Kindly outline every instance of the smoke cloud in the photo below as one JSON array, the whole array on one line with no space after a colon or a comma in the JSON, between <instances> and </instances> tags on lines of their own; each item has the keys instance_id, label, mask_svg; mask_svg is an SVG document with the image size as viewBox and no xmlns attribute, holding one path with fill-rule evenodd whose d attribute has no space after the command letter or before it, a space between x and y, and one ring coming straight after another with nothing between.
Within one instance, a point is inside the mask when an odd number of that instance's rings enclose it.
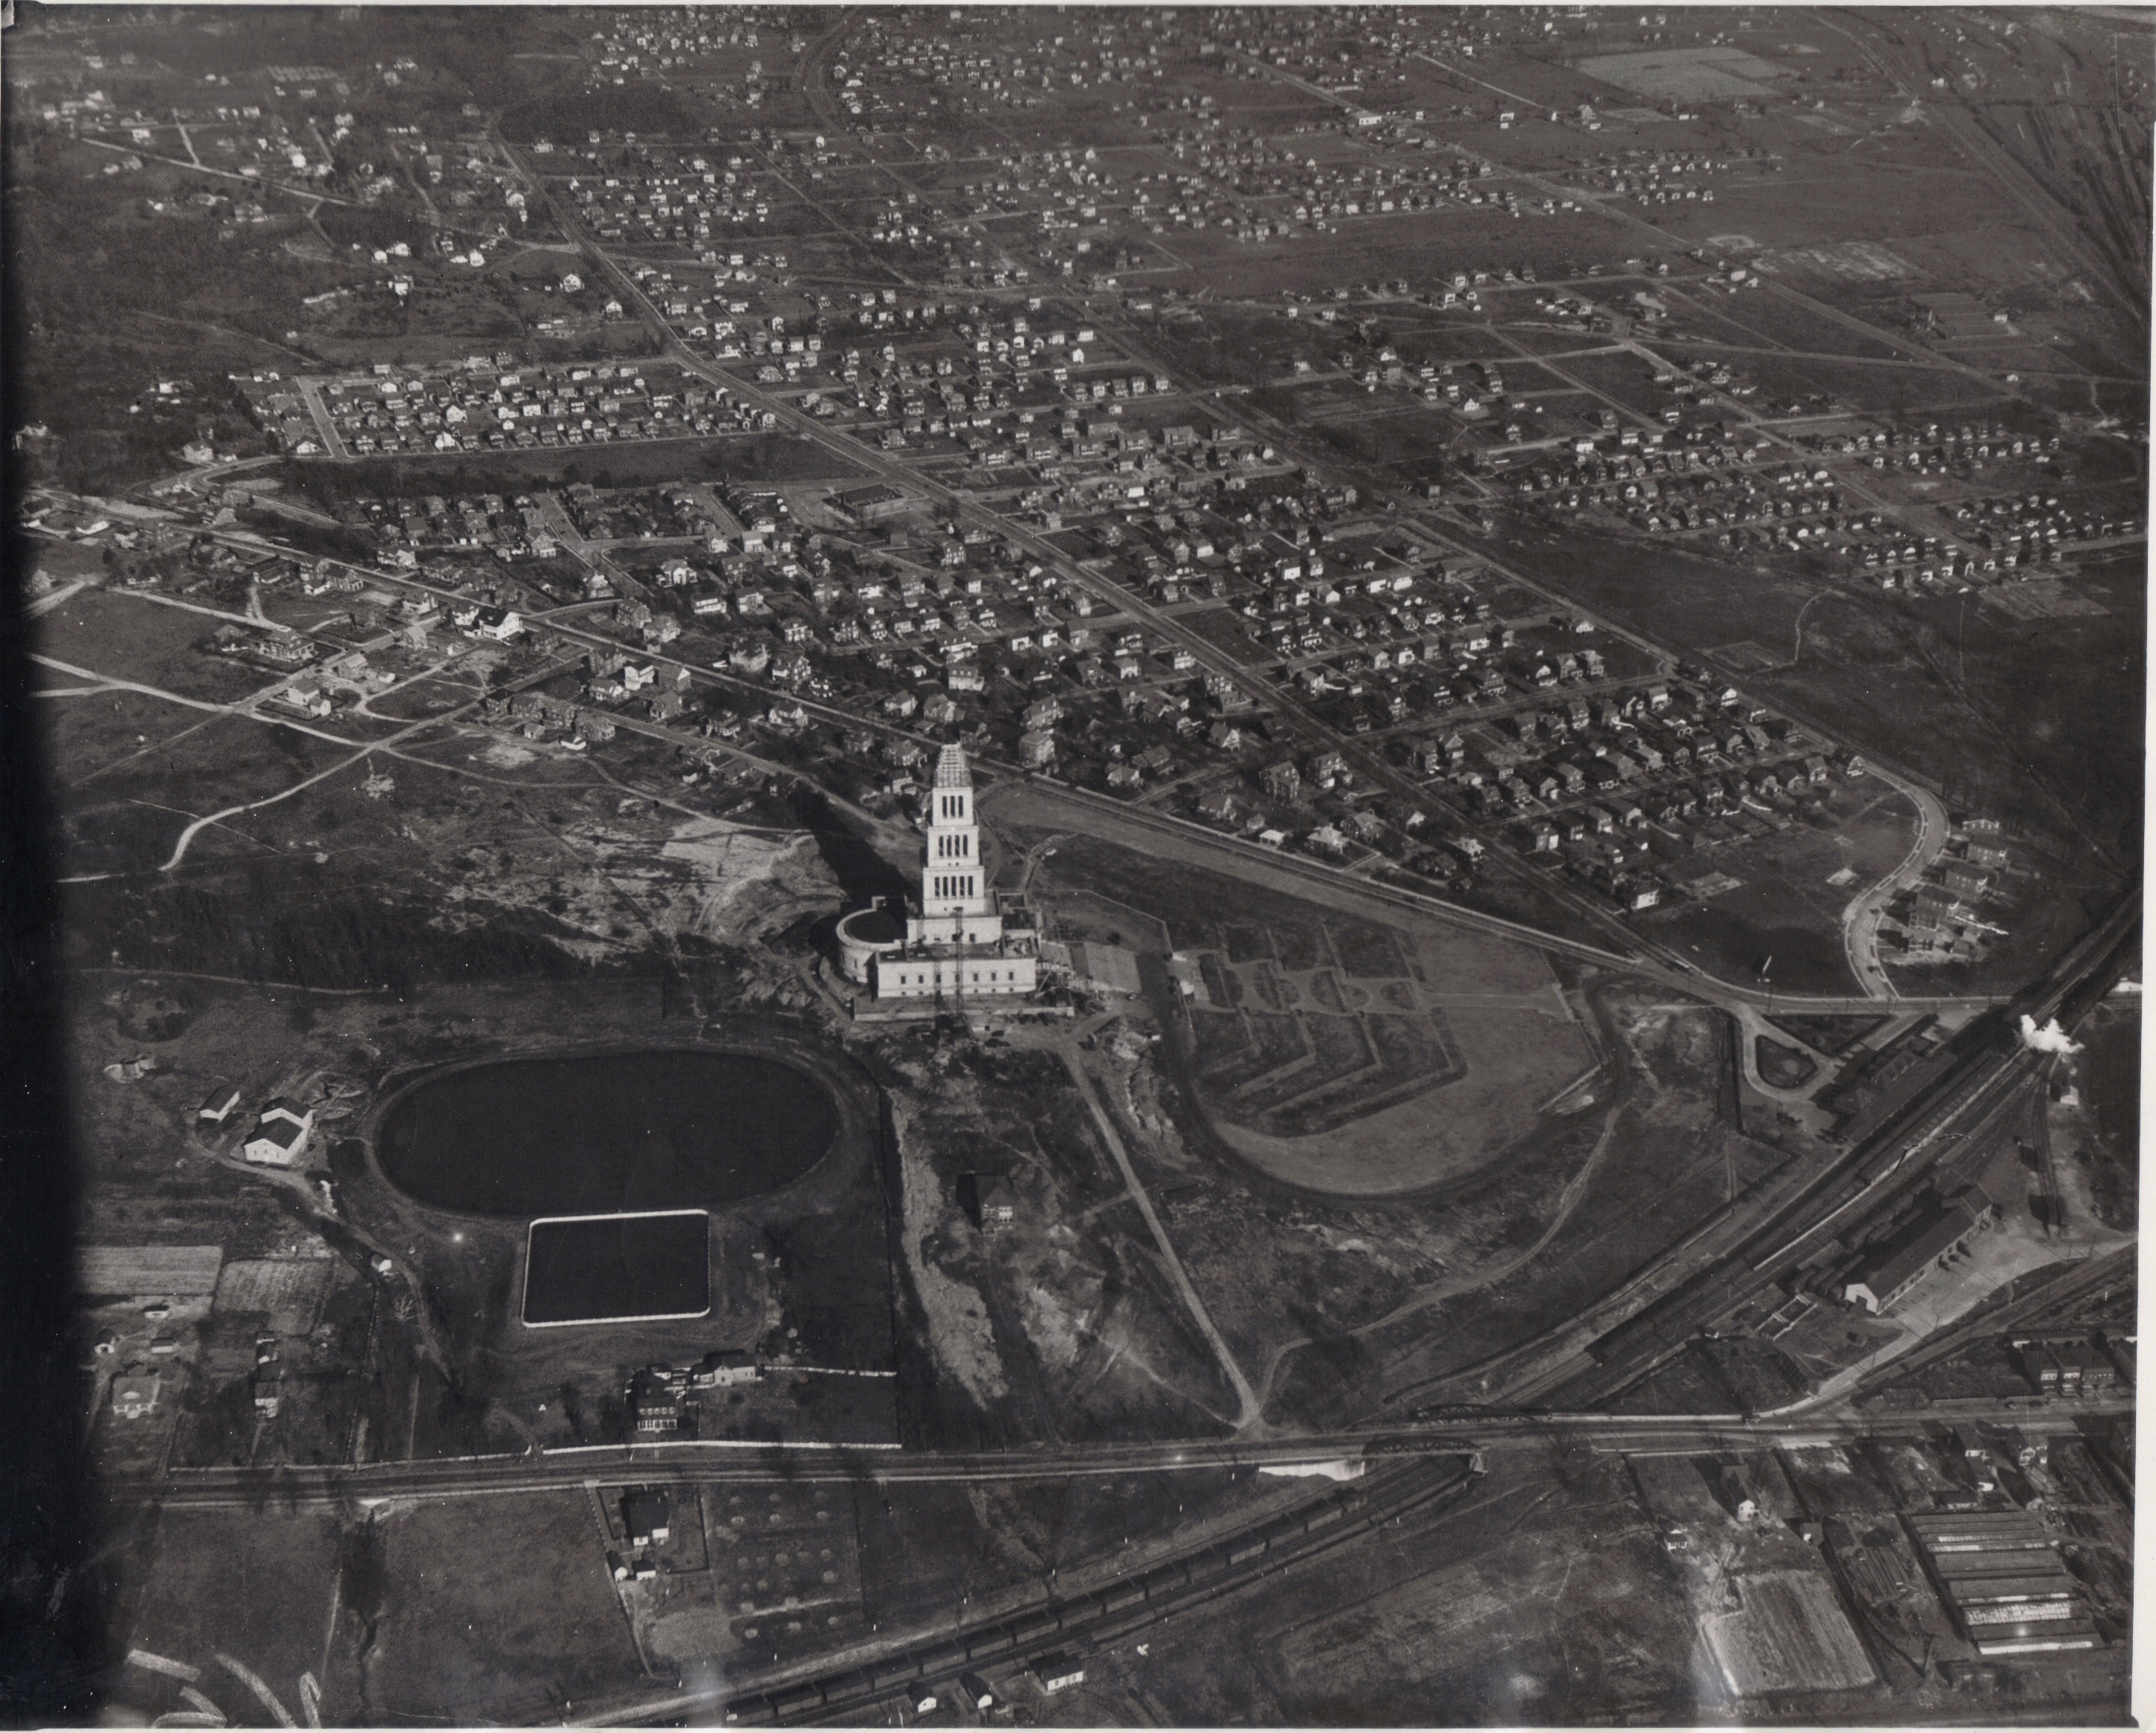
<instances>
[{"instance_id":1,"label":"smoke cloud","mask_svg":"<svg viewBox=\"0 0 2156 1733\"><path fill-rule=\"evenodd\" d=\"M2082 1045L2072 1041L2061 1028L2056 1017L2040 1028L2030 1016L2024 1014L2020 1019L2020 1038L2024 1047L2033 1051L2065 1055L2077 1054L2082 1050Z\"/></svg>"}]
</instances>

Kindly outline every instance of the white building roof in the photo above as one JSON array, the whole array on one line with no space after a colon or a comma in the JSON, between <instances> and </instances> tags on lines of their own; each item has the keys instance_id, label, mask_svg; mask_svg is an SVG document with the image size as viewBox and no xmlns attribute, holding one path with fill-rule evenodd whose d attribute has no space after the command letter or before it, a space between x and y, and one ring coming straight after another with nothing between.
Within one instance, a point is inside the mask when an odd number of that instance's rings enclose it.
<instances>
[{"instance_id":1,"label":"white building roof","mask_svg":"<svg viewBox=\"0 0 2156 1733\"><path fill-rule=\"evenodd\" d=\"M963 750L957 744L947 744L941 748L932 786L937 788L970 788L972 785L969 767Z\"/></svg>"}]
</instances>

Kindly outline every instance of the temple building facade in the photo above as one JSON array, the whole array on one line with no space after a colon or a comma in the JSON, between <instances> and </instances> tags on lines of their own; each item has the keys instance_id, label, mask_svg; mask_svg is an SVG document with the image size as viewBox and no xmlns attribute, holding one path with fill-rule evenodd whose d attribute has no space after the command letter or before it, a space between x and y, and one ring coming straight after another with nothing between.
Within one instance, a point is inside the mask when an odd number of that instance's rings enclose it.
<instances>
[{"instance_id":1,"label":"temple building facade","mask_svg":"<svg viewBox=\"0 0 2156 1733\"><path fill-rule=\"evenodd\" d=\"M970 770L962 749L948 744L941 750L930 792L916 910L903 915L880 903L845 916L837 931L841 972L848 980L870 988L877 1001L949 999L1030 995L1039 983L1035 929L1022 898L993 892L986 884Z\"/></svg>"}]
</instances>

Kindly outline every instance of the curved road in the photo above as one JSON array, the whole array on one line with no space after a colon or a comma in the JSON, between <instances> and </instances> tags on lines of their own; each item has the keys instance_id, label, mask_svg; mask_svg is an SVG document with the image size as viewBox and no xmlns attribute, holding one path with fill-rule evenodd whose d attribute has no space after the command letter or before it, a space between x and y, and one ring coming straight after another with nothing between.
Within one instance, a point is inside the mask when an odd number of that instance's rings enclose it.
<instances>
[{"instance_id":1,"label":"curved road","mask_svg":"<svg viewBox=\"0 0 2156 1733\"><path fill-rule=\"evenodd\" d=\"M1951 824L1945 806L1936 796L1912 782L1872 765L1871 771L1916 804L1919 816L1919 831L1906 856L1895 868L1847 905L1840 924L1849 965L1866 994L1876 998L1894 1000L1901 996L1888 978L1879 957L1880 926L1888 905L1897 895L1917 883L1943 854L1950 836Z\"/></svg>"}]
</instances>

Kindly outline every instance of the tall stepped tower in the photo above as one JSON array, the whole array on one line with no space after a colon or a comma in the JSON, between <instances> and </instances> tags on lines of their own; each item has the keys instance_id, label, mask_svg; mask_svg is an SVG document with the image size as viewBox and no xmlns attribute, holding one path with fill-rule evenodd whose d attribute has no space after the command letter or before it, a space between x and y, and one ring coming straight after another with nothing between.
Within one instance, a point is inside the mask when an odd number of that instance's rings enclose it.
<instances>
[{"instance_id":1,"label":"tall stepped tower","mask_svg":"<svg viewBox=\"0 0 2156 1733\"><path fill-rule=\"evenodd\" d=\"M1002 938L1002 921L984 885L972 777L963 751L957 745L946 745L941 751L931 791L928 823L923 838L920 915L908 923L910 944L989 944Z\"/></svg>"},{"instance_id":2,"label":"tall stepped tower","mask_svg":"<svg viewBox=\"0 0 2156 1733\"><path fill-rule=\"evenodd\" d=\"M1020 899L1015 928L986 880L970 767L960 746L942 746L932 778L922 845L917 906L901 924L893 911L880 905L848 915L838 928L842 970L848 977L871 987L877 1000L999 998L1031 994L1039 984L1035 934Z\"/></svg>"}]
</instances>

